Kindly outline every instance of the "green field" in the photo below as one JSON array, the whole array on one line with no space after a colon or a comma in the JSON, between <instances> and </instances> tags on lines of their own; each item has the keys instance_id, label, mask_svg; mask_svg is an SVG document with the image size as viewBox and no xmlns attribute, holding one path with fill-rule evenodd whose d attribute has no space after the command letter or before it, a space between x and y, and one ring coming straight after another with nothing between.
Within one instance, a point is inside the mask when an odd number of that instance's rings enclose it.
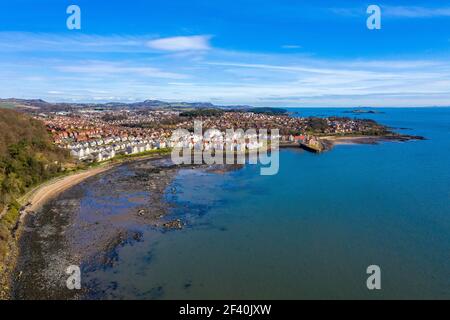
<instances>
[{"instance_id":1,"label":"green field","mask_svg":"<svg viewBox=\"0 0 450 320\"><path fill-rule=\"evenodd\" d=\"M7 109L15 109L17 107L16 104L8 102L0 102L0 108Z\"/></svg>"}]
</instances>

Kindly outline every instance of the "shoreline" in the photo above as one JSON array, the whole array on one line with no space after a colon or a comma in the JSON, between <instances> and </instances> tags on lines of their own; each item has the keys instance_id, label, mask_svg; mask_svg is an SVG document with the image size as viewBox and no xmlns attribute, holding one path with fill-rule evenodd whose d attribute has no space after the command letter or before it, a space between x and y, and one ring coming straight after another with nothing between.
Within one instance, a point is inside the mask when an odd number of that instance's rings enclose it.
<instances>
[{"instance_id":1,"label":"shoreline","mask_svg":"<svg viewBox=\"0 0 450 320\"><path fill-rule=\"evenodd\" d=\"M20 254L16 257L16 264L10 275L11 282L10 297L16 299L36 299L43 296L53 299L83 299L97 292L88 290L81 292L70 292L55 284L65 276L64 270L57 266L70 264L83 265L88 269L109 268L115 265L117 250L122 246L128 243L140 242L142 235L141 227L159 228L164 232L173 229L179 229L180 222L163 219L170 208L162 196L174 175L182 166L168 164L165 156L152 156L123 162L86 183L98 196L120 201L123 193L132 195L125 202L134 204L129 207L123 207L114 216L107 211L98 210L88 211L89 220L78 210L78 201L84 196L79 191L85 187L75 187L64 191L67 197L62 200L55 198L45 203L36 215L29 215L24 221L18 245ZM43 284L39 287L34 289L33 282L37 279ZM117 184L112 189L109 182L117 180ZM47 268L47 261L52 261L53 267ZM123 175L124 171L132 175ZM145 195L135 193L150 193ZM123 179L116 179L120 175Z\"/></svg>"},{"instance_id":2,"label":"shoreline","mask_svg":"<svg viewBox=\"0 0 450 320\"><path fill-rule=\"evenodd\" d=\"M152 157L151 159L139 161L130 161L86 182L86 187L94 192L96 197L112 203L106 204L106 210L91 209L80 211L78 206L84 195L84 186L67 190L63 199L50 200L34 215L29 215L22 225L22 231L16 265L11 275L11 299L36 299L43 297L54 299L89 299L89 297L102 297L103 292L87 282L82 292L70 292L58 285L65 275L61 266L72 264L79 265L89 271L112 268L117 262L117 253L122 246L142 241L143 230L149 228L159 233L182 229L186 224L185 220L178 216L169 216L170 210L175 206L165 198L166 191L176 195L178 188L177 184L168 189L179 169L204 170L209 173L220 174L239 167L223 165L174 165L169 163L166 157ZM115 207L114 201L126 201L127 205L110 215L111 206ZM109 181L117 181L113 188L109 185ZM33 284L36 280L42 284L36 288ZM54 265L47 268L49 260Z\"/></svg>"},{"instance_id":3,"label":"shoreline","mask_svg":"<svg viewBox=\"0 0 450 320\"><path fill-rule=\"evenodd\" d=\"M15 226L11 231L12 238L9 243L9 255L8 264L4 269L0 281L2 285L0 296L6 299L11 299L11 292L14 281L13 276L20 253L20 244L22 229L25 219L29 214L33 214L47 202L62 192L80 183L89 178L113 168L113 164L108 163L100 167L91 168L78 172L73 173L63 176L54 178L42 183L22 196L18 200L22 207L26 204L25 209L21 209Z\"/></svg>"},{"instance_id":4,"label":"shoreline","mask_svg":"<svg viewBox=\"0 0 450 320\"><path fill-rule=\"evenodd\" d=\"M121 165L128 163L132 163L141 161L162 159L170 155L170 153L157 153L138 155L138 154L131 157L110 160L100 164L100 165L49 180L36 187L17 200L24 207L21 210L17 225L13 234L14 241L17 245L20 241L25 219L29 214L33 214L49 201L63 192L75 186L89 178L100 174ZM410 136L394 135L392 136L329 136L317 137L322 141L331 145L331 149L334 145L355 144L375 144L380 141L405 141L425 138ZM17 262L20 255L20 247L18 247L17 252L13 252L12 260L10 266L3 276L5 276L10 284L6 296L11 297L12 284L16 281L13 277ZM289 147L280 145L280 148ZM291 147L297 147L295 144Z\"/></svg>"},{"instance_id":5,"label":"shoreline","mask_svg":"<svg viewBox=\"0 0 450 320\"><path fill-rule=\"evenodd\" d=\"M15 227L11 230L12 238L10 245L10 256L8 265L0 276L0 283L3 287L0 290L0 300L5 299L11 299L11 292L14 281L13 277L20 251L20 244L23 223L29 214L33 214L49 201L57 196L61 193L79 184L87 179L98 175L126 163L135 162L152 159L159 159L169 155L171 153L159 152L149 154L135 155L128 157L117 159L112 159L100 164L99 166L92 167L79 171L72 172L68 174L53 178L38 185L23 195L17 200L22 207Z\"/></svg>"},{"instance_id":6,"label":"shoreline","mask_svg":"<svg viewBox=\"0 0 450 320\"><path fill-rule=\"evenodd\" d=\"M380 141L385 141L387 137L383 136L324 136L319 138L321 139L319 140L330 143L332 147L336 145L345 145L366 144L375 144L379 142Z\"/></svg>"},{"instance_id":7,"label":"shoreline","mask_svg":"<svg viewBox=\"0 0 450 320\"><path fill-rule=\"evenodd\" d=\"M317 149L306 146L302 147L308 151L318 153L326 151L329 151L338 145L374 145L380 142L404 142L414 140L426 140L426 138L421 136L406 135L398 134L389 134L385 135L378 136L374 135L345 135L315 136L322 146L322 149ZM297 148L302 145L301 143L288 141L290 142L280 142L279 148Z\"/></svg>"},{"instance_id":8,"label":"shoreline","mask_svg":"<svg viewBox=\"0 0 450 320\"><path fill-rule=\"evenodd\" d=\"M419 136L408 135L396 134L391 134L393 135L371 136L358 135L352 136L325 136L317 137L322 141L330 143L332 146L339 145L365 144L376 144L379 142L387 141L385 142L393 141L404 142L414 140L426 140L426 138Z\"/></svg>"},{"instance_id":9,"label":"shoreline","mask_svg":"<svg viewBox=\"0 0 450 320\"><path fill-rule=\"evenodd\" d=\"M141 155L137 154L130 157L118 159L112 159L100 164L100 165L59 177L51 179L37 186L18 199L18 202L22 205L30 204L25 207L25 212L28 213L36 211L49 200L64 191L80 183L89 178L112 169L117 166L131 162L136 162L145 160L162 158L171 154L169 153L153 153L151 154L143 154Z\"/></svg>"},{"instance_id":10,"label":"shoreline","mask_svg":"<svg viewBox=\"0 0 450 320\"><path fill-rule=\"evenodd\" d=\"M25 210L26 214L32 213L40 208L44 204L60 193L80 183L86 179L106 171L113 168L114 164L107 164L106 166L91 168L84 171L53 179L46 182L36 188L23 196L19 201L21 203L29 203Z\"/></svg>"}]
</instances>

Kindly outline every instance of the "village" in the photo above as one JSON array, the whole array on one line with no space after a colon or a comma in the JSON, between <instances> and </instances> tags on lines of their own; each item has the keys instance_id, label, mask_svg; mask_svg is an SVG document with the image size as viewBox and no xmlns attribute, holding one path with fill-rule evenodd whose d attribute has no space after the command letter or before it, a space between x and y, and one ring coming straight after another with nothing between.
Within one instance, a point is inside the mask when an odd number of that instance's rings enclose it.
<instances>
[{"instance_id":1,"label":"village","mask_svg":"<svg viewBox=\"0 0 450 320\"><path fill-rule=\"evenodd\" d=\"M381 126L370 120L353 119L345 117L315 118L296 117L286 114L259 113L243 111L225 111L221 110L210 114L201 112L194 117L186 116L182 111L166 110L98 109L80 108L79 110L38 113L34 117L44 122L53 139L55 144L62 148L68 149L73 157L81 161L94 162L100 162L111 159L118 155L129 155L167 148L186 148L200 151L204 150L247 151L257 150L263 147L263 141L270 137L264 131L278 130L279 134L270 138L279 140L282 145L288 145L294 143L307 143L313 145L318 145L318 136L329 135L375 134L386 131L385 127ZM204 130L210 129L205 136L194 131L194 121L200 121ZM181 135L174 135L175 130L187 130L187 134ZM227 136L224 131L234 129L237 133ZM241 129L246 132L241 135L237 129Z\"/></svg>"}]
</instances>

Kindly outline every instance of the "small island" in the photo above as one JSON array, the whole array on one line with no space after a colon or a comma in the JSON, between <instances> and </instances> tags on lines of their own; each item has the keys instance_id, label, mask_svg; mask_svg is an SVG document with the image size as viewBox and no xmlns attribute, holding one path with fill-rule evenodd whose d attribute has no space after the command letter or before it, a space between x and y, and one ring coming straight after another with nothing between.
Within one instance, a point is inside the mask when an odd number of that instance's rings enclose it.
<instances>
[{"instance_id":1,"label":"small island","mask_svg":"<svg viewBox=\"0 0 450 320\"><path fill-rule=\"evenodd\" d=\"M361 114L384 114L384 112L383 111L367 109L355 109L353 110L347 110L342 112L344 113Z\"/></svg>"}]
</instances>

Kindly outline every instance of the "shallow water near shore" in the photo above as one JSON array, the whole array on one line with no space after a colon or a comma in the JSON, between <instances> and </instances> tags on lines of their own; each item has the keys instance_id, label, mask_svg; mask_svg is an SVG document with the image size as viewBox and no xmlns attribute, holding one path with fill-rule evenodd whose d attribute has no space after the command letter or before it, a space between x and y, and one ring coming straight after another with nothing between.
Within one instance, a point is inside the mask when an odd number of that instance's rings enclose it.
<instances>
[{"instance_id":1,"label":"shallow water near shore","mask_svg":"<svg viewBox=\"0 0 450 320\"><path fill-rule=\"evenodd\" d=\"M22 238L23 248L33 241L37 244L25 251L20 264L24 274L18 283L16 293L20 298L37 297L44 292L53 298L168 299L333 299L356 298L370 299L391 298L450 298L450 166L450 108L412 109L387 109L381 114L361 114L356 117L373 119L396 128L405 128L396 131L427 137L425 141L385 142L375 145L341 145L328 152L316 155L297 149L280 150L280 172L273 176L261 176L259 165L250 165L219 173L203 168L181 168L165 179L161 202L151 197L153 190L120 182L124 176L133 177L140 168L126 165L88 180L62 194L43 208L38 227L48 231L37 238L35 228ZM168 213L162 220L180 219L187 225L181 230L167 230L135 215L138 209L151 207L152 203L158 206L164 203ZM64 264L81 264L83 292L75 296L64 288ZM382 290L370 292L366 286L366 268L373 264L381 266ZM355 116L342 113L343 109L296 109L300 115L324 115ZM42 254L71 246L57 263ZM95 238L93 230L110 234L111 238ZM55 279L49 287L35 285L41 281L49 281L49 277ZM104 248L105 257L96 252L97 248ZM147 183L145 171L138 177ZM121 234L119 242L113 234ZM46 271L60 268L52 273Z\"/></svg>"}]
</instances>

